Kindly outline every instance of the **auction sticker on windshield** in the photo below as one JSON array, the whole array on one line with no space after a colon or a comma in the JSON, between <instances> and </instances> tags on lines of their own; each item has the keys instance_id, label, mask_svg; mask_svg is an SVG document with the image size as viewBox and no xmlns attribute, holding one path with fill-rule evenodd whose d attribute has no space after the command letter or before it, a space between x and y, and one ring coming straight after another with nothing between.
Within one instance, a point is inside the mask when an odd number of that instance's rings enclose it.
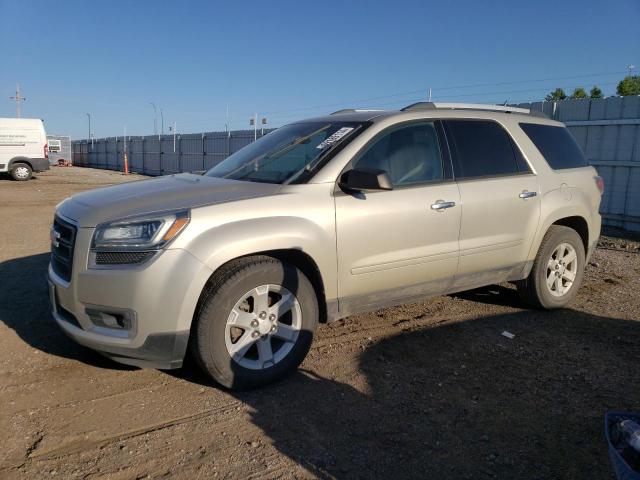
<instances>
[{"instance_id":1,"label":"auction sticker on windshield","mask_svg":"<svg viewBox=\"0 0 640 480\"><path fill-rule=\"evenodd\" d=\"M318 149L323 149L337 142L338 141L354 129L353 127L342 127L337 131L333 134L327 138L316 147Z\"/></svg>"}]
</instances>

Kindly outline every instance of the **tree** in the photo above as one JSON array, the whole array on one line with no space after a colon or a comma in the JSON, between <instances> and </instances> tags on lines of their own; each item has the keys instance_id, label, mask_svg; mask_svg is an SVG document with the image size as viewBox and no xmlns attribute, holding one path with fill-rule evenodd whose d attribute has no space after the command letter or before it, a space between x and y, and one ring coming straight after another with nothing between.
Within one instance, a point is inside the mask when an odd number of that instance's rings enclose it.
<instances>
[{"instance_id":1,"label":"tree","mask_svg":"<svg viewBox=\"0 0 640 480\"><path fill-rule=\"evenodd\" d=\"M567 97L563 89L561 88L556 88L556 89L545 97L545 101L551 102L552 101L558 101L565 100Z\"/></svg>"},{"instance_id":2,"label":"tree","mask_svg":"<svg viewBox=\"0 0 640 480\"><path fill-rule=\"evenodd\" d=\"M570 97L572 99L583 99L587 98L587 95L585 89L581 87L576 87Z\"/></svg>"},{"instance_id":3,"label":"tree","mask_svg":"<svg viewBox=\"0 0 640 480\"><path fill-rule=\"evenodd\" d=\"M598 86L594 86L590 91L590 98L593 99L599 99L603 98L602 92L600 88Z\"/></svg>"},{"instance_id":4,"label":"tree","mask_svg":"<svg viewBox=\"0 0 640 480\"><path fill-rule=\"evenodd\" d=\"M617 94L621 96L629 96L640 95L640 76L637 75L633 76L630 75L625 77L622 81L620 81L617 87Z\"/></svg>"}]
</instances>

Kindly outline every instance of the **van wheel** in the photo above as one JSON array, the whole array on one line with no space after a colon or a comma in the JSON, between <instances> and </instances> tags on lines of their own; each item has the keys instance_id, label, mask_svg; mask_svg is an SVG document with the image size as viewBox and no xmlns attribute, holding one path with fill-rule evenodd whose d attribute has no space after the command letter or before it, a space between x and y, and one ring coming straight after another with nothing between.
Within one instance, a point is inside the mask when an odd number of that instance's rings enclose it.
<instances>
[{"instance_id":1,"label":"van wheel","mask_svg":"<svg viewBox=\"0 0 640 480\"><path fill-rule=\"evenodd\" d=\"M15 163L12 167L10 173L13 179L17 181L26 181L32 178L32 171L31 167L27 164L23 163Z\"/></svg>"},{"instance_id":2,"label":"van wheel","mask_svg":"<svg viewBox=\"0 0 640 480\"><path fill-rule=\"evenodd\" d=\"M273 382L294 371L307 355L317 326L319 314L318 303L313 286L304 274L294 266L266 256L254 256L233 261L215 276L202 296L193 331L191 351L199 365L216 381L226 387L237 389L253 388Z\"/></svg>"},{"instance_id":3,"label":"van wheel","mask_svg":"<svg viewBox=\"0 0 640 480\"><path fill-rule=\"evenodd\" d=\"M583 277L585 261L585 253L582 240L576 231L568 227L556 225L552 225L544 236L532 269L528 278L517 283L519 294L524 301L535 307L548 309L561 308L567 305L576 295Z\"/></svg>"}]
</instances>

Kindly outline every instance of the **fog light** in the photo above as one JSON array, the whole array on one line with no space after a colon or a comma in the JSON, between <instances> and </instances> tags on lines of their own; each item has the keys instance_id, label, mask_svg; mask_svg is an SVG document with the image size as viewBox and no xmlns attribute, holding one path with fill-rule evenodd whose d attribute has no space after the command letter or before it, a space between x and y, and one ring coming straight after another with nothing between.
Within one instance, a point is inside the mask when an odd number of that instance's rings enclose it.
<instances>
[{"instance_id":1,"label":"fog light","mask_svg":"<svg viewBox=\"0 0 640 480\"><path fill-rule=\"evenodd\" d=\"M85 311L94 325L101 327L119 330L129 331L133 330L135 316L134 312L127 310L120 310L116 311L108 310L104 310L93 308L85 308Z\"/></svg>"}]
</instances>

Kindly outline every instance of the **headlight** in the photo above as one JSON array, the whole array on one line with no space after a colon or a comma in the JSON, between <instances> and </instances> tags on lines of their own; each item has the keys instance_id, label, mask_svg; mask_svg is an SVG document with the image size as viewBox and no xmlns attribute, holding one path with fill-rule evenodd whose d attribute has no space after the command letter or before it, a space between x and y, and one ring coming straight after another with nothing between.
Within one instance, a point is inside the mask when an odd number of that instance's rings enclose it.
<instances>
[{"instance_id":1,"label":"headlight","mask_svg":"<svg viewBox=\"0 0 640 480\"><path fill-rule=\"evenodd\" d=\"M92 242L92 250L103 251L117 251L122 252L142 250L146 251L160 249L176 237L190 221L189 211L181 211L138 218L111 222L102 224L97 227Z\"/></svg>"}]
</instances>

